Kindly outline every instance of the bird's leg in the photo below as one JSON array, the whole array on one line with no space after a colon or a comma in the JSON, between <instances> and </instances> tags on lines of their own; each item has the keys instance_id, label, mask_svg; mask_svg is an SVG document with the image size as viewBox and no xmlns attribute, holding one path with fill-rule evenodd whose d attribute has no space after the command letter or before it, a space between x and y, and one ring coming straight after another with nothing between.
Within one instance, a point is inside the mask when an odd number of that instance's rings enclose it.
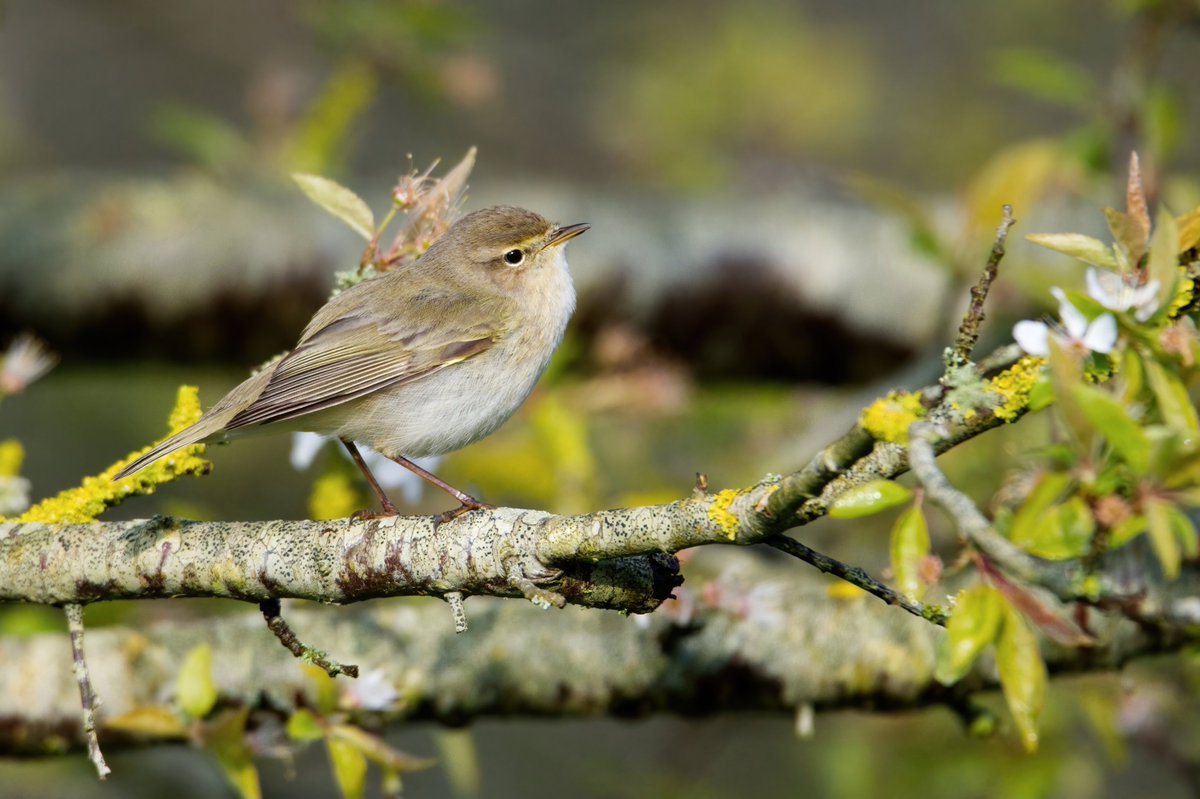
<instances>
[{"instance_id":1,"label":"bird's leg","mask_svg":"<svg viewBox=\"0 0 1200 799\"><path fill-rule=\"evenodd\" d=\"M389 456L389 458L454 497L461 503L459 507L442 513L435 517L434 524L438 525L451 520L469 511L483 509L494 509L494 506L482 502L443 481L431 472L421 467L412 461L402 456Z\"/></svg>"},{"instance_id":2,"label":"bird's leg","mask_svg":"<svg viewBox=\"0 0 1200 799\"><path fill-rule=\"evenodd\" d=\"M353 441L346 439L341 439L342 443L346 448L352 459L361 471L380 502L383 510L383 514L374 514L363 510L355 514L353 518L376 518L380 516L400 516L400 511L391 501L379 484L362 457Z\"/></svg>"}]
</instances>

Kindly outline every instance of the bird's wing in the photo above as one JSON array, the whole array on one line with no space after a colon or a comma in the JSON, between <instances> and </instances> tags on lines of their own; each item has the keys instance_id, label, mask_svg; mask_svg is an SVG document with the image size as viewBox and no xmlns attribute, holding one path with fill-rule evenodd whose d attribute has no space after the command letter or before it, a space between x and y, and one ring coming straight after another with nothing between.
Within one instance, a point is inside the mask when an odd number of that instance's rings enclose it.
<instances>
[{"instance_id":1,"label":"bird's wing","mask_svg":"<svg viewBox=\"0 0 1200 799\"><path fill-rule=\"evenodd\" d=\"M317 315L305 331L297 347L278 364L261 394L226 424L228 430L286 420L328 408L413 380L481 353L493 345L504 328L495 321L505 318L504 309L494 302L467 297L453 291L427 290L409 294L396 309L397 315L390 318L364 310L364 306L345 296L374 281L368 281L338 296ZM447 324L448 319L464 320L458 324Z\"/></svg>"}]
</instances>

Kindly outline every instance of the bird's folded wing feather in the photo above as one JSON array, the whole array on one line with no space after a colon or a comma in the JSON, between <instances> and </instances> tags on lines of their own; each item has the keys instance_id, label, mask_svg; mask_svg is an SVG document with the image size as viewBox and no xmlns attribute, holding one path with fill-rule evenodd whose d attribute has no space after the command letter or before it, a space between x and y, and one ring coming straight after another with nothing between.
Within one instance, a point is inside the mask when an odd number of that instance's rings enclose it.
<instances>
[{"instance_id":1,"label":"bird's folded wing feather","mask_svg":"<svg viewBox=\"0 0 1200 799\"><path fill-rule=\"evenodd\" d=\"M354 302L331 302L304 332L299 345L280 362L259 397L225 424L228 429L288 420L334 406L419 378L483 352L493 345L500 333L494 322L485 325L475 320L502 318L502 310L474 308L481 301L456 294L426 292L410 297L394 318L383 318L354 308ZM447 325L447 319L464 319L460 325ZM435 308L435 313L423 312L416 305ZM340 304L344 310L342 316L336 313Z\"/></svg>"}]
</instances>

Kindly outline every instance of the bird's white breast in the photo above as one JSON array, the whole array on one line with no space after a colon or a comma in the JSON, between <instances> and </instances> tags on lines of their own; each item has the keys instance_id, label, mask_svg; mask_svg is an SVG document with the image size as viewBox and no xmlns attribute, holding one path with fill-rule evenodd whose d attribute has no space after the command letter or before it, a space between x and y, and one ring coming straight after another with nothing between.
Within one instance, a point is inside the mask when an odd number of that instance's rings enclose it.
<instances>
[{"instance_id":1,"label":"bird's white breast","mask_svg":"<svg viewBox=\"0 0 1200 799\"><path fill-rule=\"evenodd\" d=\"M575 295L561 246L552 262L538 268L551 270L547 280L531 281L531 289L539 294L522 304L533 309L489 349L462 362L450 365L413 382L374 394L329 412L321 427L337 435L369 445L387 455L418 457L449 452L463 447L493 432L519 408L547 367L575 305Z\"/></svg>"}]
</instances>

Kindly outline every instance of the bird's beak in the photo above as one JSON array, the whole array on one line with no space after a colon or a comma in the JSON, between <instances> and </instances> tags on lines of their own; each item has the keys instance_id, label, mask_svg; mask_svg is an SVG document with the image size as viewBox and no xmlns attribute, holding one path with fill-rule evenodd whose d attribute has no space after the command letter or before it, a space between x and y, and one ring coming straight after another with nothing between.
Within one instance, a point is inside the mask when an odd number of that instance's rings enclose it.
<instances>
[{"instance_id":1,"label":"bird's beak","mask_svg":"<svg viewBox=\"0 0 1200 799\"><path fill-rule=\"evenodd\" d=\"M560 245L573 238L587 231L591 226L587 223L578 223L559 227L552 231L544 247L545 248Z\"/></svg>"}]
</instances>

